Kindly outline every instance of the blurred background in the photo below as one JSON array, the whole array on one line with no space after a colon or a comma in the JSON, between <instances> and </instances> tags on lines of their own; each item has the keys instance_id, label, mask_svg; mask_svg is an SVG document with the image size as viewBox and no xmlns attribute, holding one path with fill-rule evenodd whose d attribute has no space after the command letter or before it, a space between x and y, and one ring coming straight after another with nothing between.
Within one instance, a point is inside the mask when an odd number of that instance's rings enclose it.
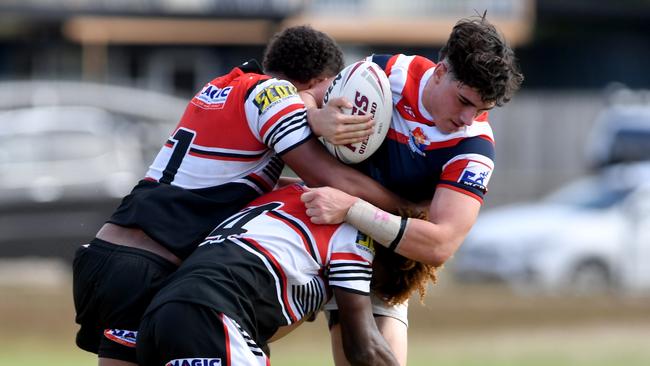
<instances>
[{"instance_id":1,"label":"blurred background","mask_svg":"<svg viewBox=\"0 0 650 366\"><path fill-rule=\"evenodd\" d=\"M69 264L77 245L87 242L139 178L183 112L188 99L206 82L250 58L261 60L264 46L272 34L288 25L309 24L335 38L344 49L347 64L373 53L419 54L434 60L458 18L484 13L498 27L515 50L526 78L522 89L509 104L490 113L497 143L497 165L480 218L456 256L441 270L439 284L430 287L423 306L414 298L411 305L410 365L650 365L650 198L650 34L650 1L642 0L243 0L0 0L0 364L95 365L95 357L75 348ZM331 365L326 327L321 318L273 346L273 365Z\"/></svg>"}]
</instances>

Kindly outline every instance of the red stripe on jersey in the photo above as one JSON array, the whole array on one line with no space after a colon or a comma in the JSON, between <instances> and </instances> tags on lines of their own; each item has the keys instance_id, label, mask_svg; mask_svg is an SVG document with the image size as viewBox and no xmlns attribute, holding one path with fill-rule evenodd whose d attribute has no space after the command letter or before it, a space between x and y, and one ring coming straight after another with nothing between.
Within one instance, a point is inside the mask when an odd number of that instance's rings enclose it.
<instances>
[{"instance_id":1,"label":"red stripe on jersey","mask_svg":"<svg viewBox=\"0 0 650 366\"><path fill-rule=\"evenodd\" d=\"M308 218L302 222L306 222L308 227L314 238L315 242L321 261L320 263L322 264L326 263L327 259L327 254L331 238L334 233L339 226L340 225L318 225L311 223L310 219ZM329 229L324 229L323 226L329 226ZM303 210L305 210L305 217L306 215L306 210L303 206Z\"/></svg>"},{"instance_id":2,"label":"red stripe on jersey","mask_svg":"<svg viewBox=\"0 0 650 366\"><path fill-rule=\"evenodd\" d=\"M488 122L488 113L489 112L485 111L478 116L473 120L476 122Z\"/></svg>"},{"instance_id":3,"label":"red stripe on jersey","mask_svg":"<svg viewBox=\"0 0 650 366\"><path fill-rule=\"evenodd\" d=\"M307 215L305 205L300 199L301 193L306 191L304 187L298 184L292 184L273 191L269 194L264 195L254 200L250 205L255 206L270 202L277 200L285 202L281 210L301 221L311 233L321 260L321 264L326 263L329 243L333 235L340 225L321 225L313 224ZM294 226L290 225L294 230Z\"/></svg>"},{"instance_id":4,"label":"red stripe on jersey","mask_svg":"<svg viewBox=\"0 0 650 366\"><path fill-rule=\"evenodd\" d=\"M490 142L491 142L494 146L495 142L490 136L486 135L479 135L478 137L486 140Z\"/></svg>"},{"instance_id":5,"label":"red stripe on jersey","mask_svg":"<svg viewBox=\"0 0 650 366\"><path fill-rule=\"evenodd\" d=\"M224 322L223 313L218 313L219 317L222 323L224 330L224 334L226 353L226 364L227 366L231 366L231 358L230 343L230 339L227 325L225 321Z\"/></svg>"},{"instance_id":6,"label":"red stripe on jersey","mask_svg":"<svg viewBox=\"0 0 650 366\"><path fill-rule=\"evenodd\" d=\"M286 107L277 113L265 123L260 130L260 136L263 140L266 133L275 123L279 119L294 111L305 107L304 103L297 103Z\"/></svg>"},{"instance_id":7,"label":"red stripe on jersey","mask_svg":"<svg viewBox=\"0 0 650 366\"><path fill-rule=\"evenodd\" d=\"M309 244L310 240L309 238L305 236L303 232L302 232L296 228L294 223L284 218L283 216L279 215L274 215L273 217L283 222L295 232L296 232L301 239L306 252L311 253L312 249ZM320 263L325 263L324 261Z\"/></svg>"},{"instance_id":8,"label":"red stripe on jersey","mask_svg":"<svg viewBox=\"0 0 650 366\"><path fill-rule=\"evenodd\" d=\"M340 260L348 260L360 262L364 262L370 264L370 262L366 259L361 256L358 255L353 253L333 253L332 252L331 261Z\"/></svg>"},{"instance_id":9,"label":"red stripe on jersey","mask_svg":"<svg viewBox=\"0 0 650 366\"><path fill-rule=\"evenodd\" d=\"M458 187L443 183L442 183L437 186L439 188L446 188L466 195L471 197L475 199L480 203L482 204L483 203L483 199L479 196L469 191L459 188Z\"/></svg>"},{"instance_id":10,"label":"red stripe on jersey","mask_svg":"<svg viewBox=\"0 0 650 366\"><path fill-rule=\"evenodd\" d=\"M255 246L255 248L263 254L267 259L271 261L280 276L281 286L281 295L284 306L291 319L292 323L296 323L298 319L293 312L288 299L287 291L287 280L286 275L282 269L282 267L274 256L265 248L252 238L246 238L247 242Z\"/></svg>"},{"instance_id":11,"label":"red stripe on jersey","mask_svg":"<svg viewBox=\"0 0 650 366\"><path fill-rule=\"evenodd\" d=\"M432 61L420 56L415 56L408 65L407 78L401 93L402 97L395 107L405 119L412 120L428 125L432 125L432 122L426 119L420 112L418 107L419 103L419 89L423 74L428 70L436 66ZM408 105L408 109L404 107Z\"/></svg>"},{"instance_id":12,"label":"red stripe on jersey","mask_svg":"<svg viewBox=\"0 0 650 366\"><path fill-rule=\"evenodd\" d=\"M392 69L392 68L396 61L399 55L395 55L391 57L390 57L388 61L384 70L387 76L390 76Z\"/></svg>"},{"instance_id":13,"label":"red stripe on jersey","mask_svg":"<svg viewBox=\"0 0 650 366\"><path fill-rule=\"evenodd\" d=\"M444 170L441 175L441 180L444 180L458 182L460 179L462 173L466 168L470 162L474 162L483 165L487 167L491 170L491 168L486 164L480 161L469 159L460 159L453 162L446 167L445 166Z\"/></svg>"},{"instance_id":14,"label":"red stripe on jersey","mask_svg":"<svg viewBox=\"0 0 650 366\"><path fill-rule=\"evenodd\" d=\"M456 138L445 141L436 142L432 142L428 144L424 150L431 150L449 147L455 146L467 137L459 137L461 138ZM397 142L404 144L408 144L409 137L402 134L392 129L390 129L386 137Z\"/></svg>"},{"instance_id":15,"label":"red stripe on jersey","mask_svg":"<svg viewBox=\"0 0 650 366\"><path fill-rule=\"evenodd\" d=\"M255 181L260 188L261 188L266 192L270 192L273 188L272 186L268 184L265 180L258 175L254 173L252 173L247 176L252 180Z\"/></svg>"},{"instance_id":16,"label":"red stripe on jersey","mask_svg":"<svg viewBox=\"0 0 650 366\"><path fill-rule=\"evenodd\" d=\"M206 159L218 160L221 161L231 161L248 162L260 160L258 156L250 157L238 157L220 156L207 154L203 154L198 152L192 151L191 151L187 153L189 155Z\"/></svg>"}]
</instances>

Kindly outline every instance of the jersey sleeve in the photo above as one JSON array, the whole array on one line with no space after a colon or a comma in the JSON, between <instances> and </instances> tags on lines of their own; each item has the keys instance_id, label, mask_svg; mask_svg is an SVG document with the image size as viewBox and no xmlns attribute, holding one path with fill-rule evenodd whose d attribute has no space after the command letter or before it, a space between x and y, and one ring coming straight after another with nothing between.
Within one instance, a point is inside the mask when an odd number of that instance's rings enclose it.
<instances>
[{"instance_id":1,"label":"jersey sleeve","mask_svg":"<svg viewBox=\"0 0 650 366\"><path fill-rule=\"evenodd\" d=\"M305 142L312 134L307 121L305 105L299 95L296 87L287 81L275 79L269 79L254 87L245 102L246 114L250 128L260 141L278 154L283 154Z\"/></svg>"},{"instance_id":2,"label":"jersey sleeve","mask_svg":"<svg viewBox=\"0 0 650 366\"><path fill-rule=\"evenodd\" d=\"M351 292L365 295L369 295L370 291L370 283L372 275L372 261L374 257L374 246L371 238L347 224L343 224L332 237L330 248L331 249L328 270L328 278L329 286L341 288Z\"/></svg>"},{"instance_id":3,"label":"jersey sleeve","mask_svg":"<svg viewBox=\"0 0 650 366\"><path fill-rule=\"evenodd\" d=\"M459 146L457 154L452 157L442 168L441 178L438 186L448 188L470 196L482 203L484 197L488 190L488 183L494 169L494 144L490 141L481 137L474 137L462 142Z\"/></svg>"}]
</instances>

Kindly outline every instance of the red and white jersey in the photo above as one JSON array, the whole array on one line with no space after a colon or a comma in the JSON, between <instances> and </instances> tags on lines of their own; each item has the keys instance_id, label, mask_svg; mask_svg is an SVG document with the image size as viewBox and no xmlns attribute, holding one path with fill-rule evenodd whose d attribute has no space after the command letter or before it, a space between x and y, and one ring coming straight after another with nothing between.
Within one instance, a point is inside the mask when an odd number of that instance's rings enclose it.
<instances>
[{"instance_id":1,"label":"red and white jersey","mask_svg":"<svg viewBox=\"0 0 650 366\"><path fill-rule=\"evenodd\" d=\"M284 165L277 156L304 142L312 134L307 124L305 107L294 86L289 82L270 78L264 75L250 73L246 74L239 68L235 68L228 74L208 82L191 100L180 122L165 145L161 149L147 173L147 179L166 183L188 189L203 189L231 183L245 184L261 193L270 191L275 185Z\"/></svg>"},{"instance_id":2,"label":"red and white jersey","mask_svg":"<svg viewBox=\"0 0 650 366\"><path fill-rule=\"evenodd\" d=\"M214 225L238 211L253 199L274 188L284 166L280 156L312 138L306 117L305 107L294 86L288 82L274 79L250 69L245 63L241 68L235 68L228 74L214 79L192 98L180 122L151 165L146 175L122 202L108 222L127 227L138 227L181 259L187 257L214 227Z\"/></svg>"},{"instance_id":3,"label":"red and white jersey","mask_svg":"<svg viewBox=\"0 0 650 366\"><path fill-rule=\"evenodd\" d=\"M356 293L369 294L374 250L371 240L350 225L316 225L310 221L300 196L305 190L301 185L291 185L261 197L250 204L246 209L226 220L215 229L200 246L223 243L226 239L259 258L274 276L278 302L282 310L282 315L287 324L291 324L320 309L328 299L328 287L340 287Z\"/></svg>"},{"instance_id":4,"label":"red and white jersey","mask_svg":"<svg viewBox=\"0 0 650 366\"><path fill-rule=\"evenodd\" d=\"M390 190L414 201L430 199L437 186L443 186L471 196L482 202L483 197L487 190L487 184L494 168L494 137L487 119L487 112L480 114L471 126L466 126L453 133L446 134L437 129L431 115L425 108L422 101L423 90L433 74L436 65L430 60L420 56L399 55L374 55L367 58L384 69L390 82L394 106L390 129L382 147L366 161L358 165L359 169L380 182Z\"/></svg>"},{"instance_id":5,"label":"red and white jersey","mask_svg":"<svg viewBox=\"0 0 650 366\"><path fill-rule=\"evenodd\" d=\"M219 224L169 279L168 283L153 300L149 309L153 310L164 303L176 301L190 302L207 306L236 320L259 345L265 344L281 327L294 324L320 309L331 296L331 287L337 287L363 295L369 295L374 251L372 240L348 224L332 225L318 225L311 223L299 196L305 191L301 185L290 185L259 197L243 210Z\"/></svg>"}]
</instances>

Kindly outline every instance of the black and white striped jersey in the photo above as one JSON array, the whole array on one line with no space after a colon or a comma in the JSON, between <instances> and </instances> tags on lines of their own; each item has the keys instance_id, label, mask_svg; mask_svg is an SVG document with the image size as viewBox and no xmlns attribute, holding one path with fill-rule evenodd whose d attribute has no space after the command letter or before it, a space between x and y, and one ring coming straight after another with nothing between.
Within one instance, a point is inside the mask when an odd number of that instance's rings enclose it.
<instances>
[{"instance_id":1,"label":"black and white striped jersey","mask_svg":"<svg viewBox=\"0 0 650 366\"><path fill-rule=\"evenodd\" d=\"M298 185L292 185L265 195L254 201L246 208L220 224L182 265L172 277L171 283L159 293L153 301L151 309L170 301L182 301L202 304L225 314L239 322L259 344L263 344L277 331L278 327L293 324L319 310L330 297L332 287L338 287L358 294L369 295L374 249L372 241L349 224L333 225L316 225L310 222L299 196L305 189Z\"/></svg>"}]
</instances>

